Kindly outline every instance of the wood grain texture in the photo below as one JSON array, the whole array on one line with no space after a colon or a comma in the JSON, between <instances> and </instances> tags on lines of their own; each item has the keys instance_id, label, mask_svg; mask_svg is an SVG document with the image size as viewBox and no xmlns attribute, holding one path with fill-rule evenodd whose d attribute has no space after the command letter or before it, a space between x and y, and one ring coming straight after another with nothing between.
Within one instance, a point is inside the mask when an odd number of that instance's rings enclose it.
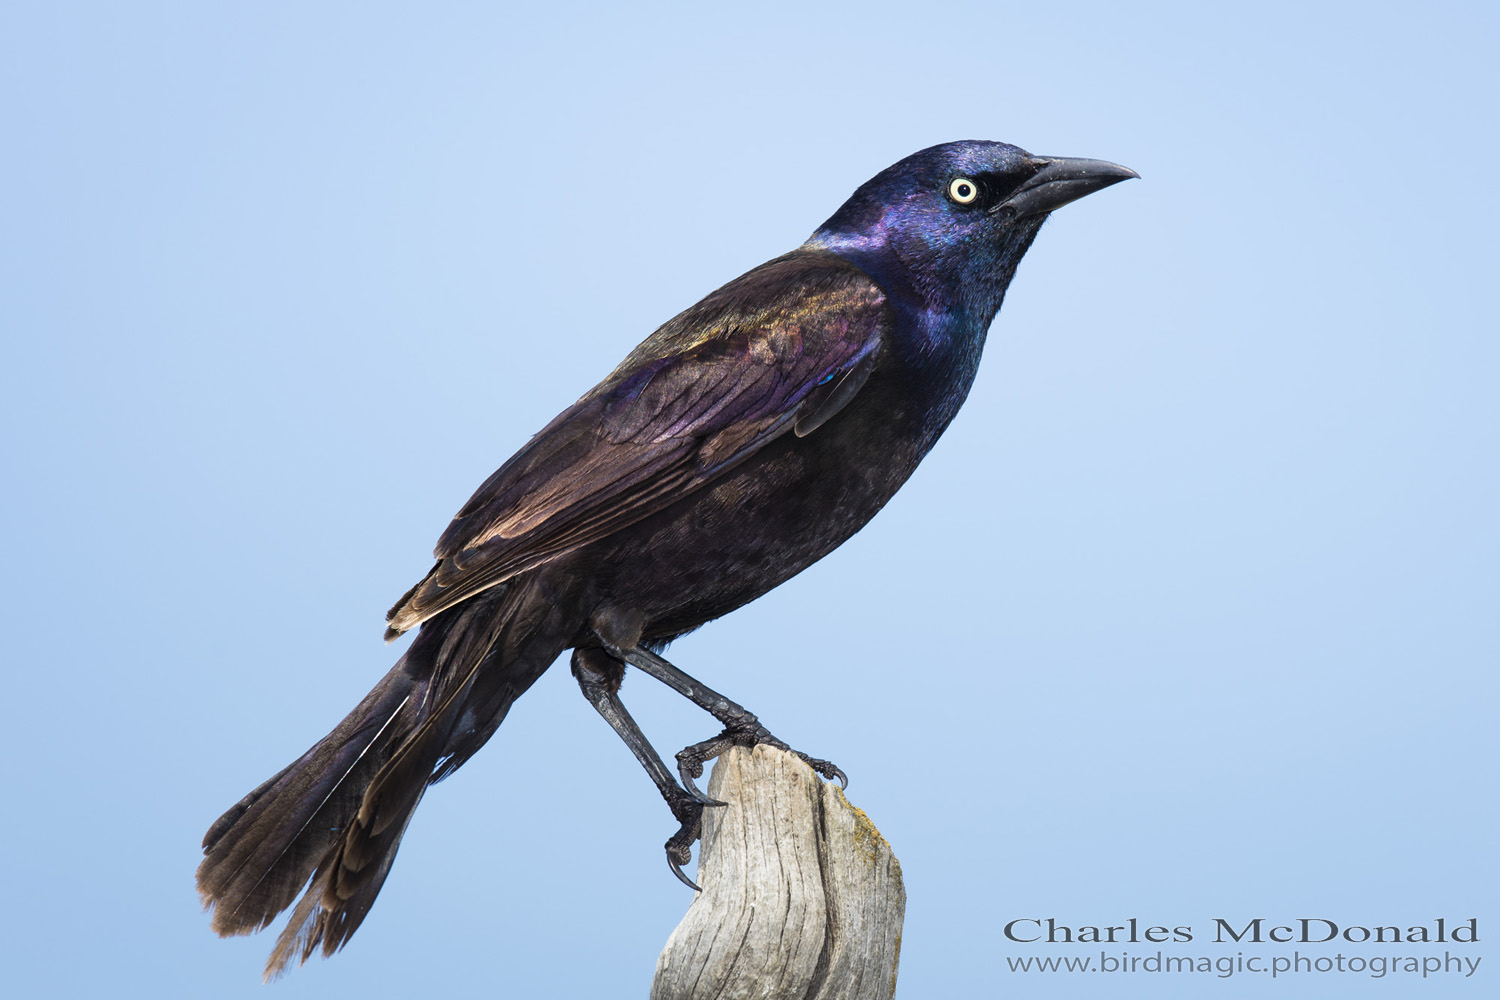
<instances>
[{"instance_id":1,"label":"wood grain texture","mask_svg":"<svg viewBox=\"0 0 1500 1000\"><path fill-rule=\"evenodd\" d=\"M706 811L698 878L701 888L659 957L651 993L652 1000L889 1000L895 990L905 898L900 867L889 846L864 813L850 805L838 785L824 782L797 757L764 745L752 750L732 749L715 763L708 794L729 805Z\"/></svg>"}]
</instances>

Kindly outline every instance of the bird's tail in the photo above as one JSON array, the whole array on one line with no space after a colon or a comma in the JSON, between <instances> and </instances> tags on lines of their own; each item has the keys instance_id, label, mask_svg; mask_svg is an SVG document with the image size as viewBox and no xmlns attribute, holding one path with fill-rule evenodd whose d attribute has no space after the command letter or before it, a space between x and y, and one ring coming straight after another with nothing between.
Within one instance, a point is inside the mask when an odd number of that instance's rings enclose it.
<instances>
[{"instance_id":1,"label":"bird's tail","mask_svg":"<svg viewBox=\"0 0 1500 1000\"><path fill-rule=\"evenodd\" d=\"M320 948L328 956L343 946L360 925L384 882L410 818L430 782L451 772L490 736L510 705L557 654L505 661L517 644L504 634L516 615L502 587L432 618L397 664L329 735L226 812L207 832L196 884L206 906L213 908L212 929L224 937L262 930L306 888L266 965L266 977L271 979Z\"/></svg>"}]
</instances>

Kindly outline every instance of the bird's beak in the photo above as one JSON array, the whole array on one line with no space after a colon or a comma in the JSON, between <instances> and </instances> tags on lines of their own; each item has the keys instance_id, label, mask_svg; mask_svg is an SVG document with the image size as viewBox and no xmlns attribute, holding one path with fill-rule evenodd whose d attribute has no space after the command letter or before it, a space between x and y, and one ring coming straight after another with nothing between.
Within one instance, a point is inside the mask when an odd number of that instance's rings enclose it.
<instances>
[{"instance_id":1,"label":"bird's beak","mask_svg":"<svg viewBox=\"0 0 1500 1000\"><path fill-rule=\"evenodd\" d=\"M1048 213L1078 199L1124 180L1139 177L1136 172L1126 167L1105 161L1085 158L1033 157L1032 162L1038 166L1037 172L995 210L1010 209L1016 219Z\"/></svg>"}]
</instances>

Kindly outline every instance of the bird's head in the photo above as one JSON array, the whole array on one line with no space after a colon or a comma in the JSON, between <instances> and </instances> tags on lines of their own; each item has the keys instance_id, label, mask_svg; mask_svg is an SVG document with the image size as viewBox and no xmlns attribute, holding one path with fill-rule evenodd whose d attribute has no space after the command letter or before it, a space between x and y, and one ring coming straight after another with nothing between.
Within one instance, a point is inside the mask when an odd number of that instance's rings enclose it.
<instances>
[{"instance_id":1,"label":"bird's head","mask_svg":"<svg viewBox=\"0 0 1500 1000\"><path fill-rule=\"evenodd\" d=\"M861 186L804 246L835 252L859 265L897 294L907 291L921 300L911 304L933 310L958 310L987 327L999 307L1016 266L1050 212L1077 199L1138 174L1127 168L1101 160L1038 156L1006 143L972 140L932 146L897 162Z\"/></svg>"}]
</instances>

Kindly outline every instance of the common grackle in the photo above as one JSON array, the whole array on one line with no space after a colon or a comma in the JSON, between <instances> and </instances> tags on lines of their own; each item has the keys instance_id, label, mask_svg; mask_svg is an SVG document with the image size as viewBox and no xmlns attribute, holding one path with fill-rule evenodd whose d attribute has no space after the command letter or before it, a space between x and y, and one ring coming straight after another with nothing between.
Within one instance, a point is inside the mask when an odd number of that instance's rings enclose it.
<instances>
[{"instance_id":1,"label":"common grackle","mask_svg":"<svg viewBox=\"0 0 1500 1000\"><path fill-rule=\"evenodd\" d=\"M388 639L420 625L416 639L387 675L330 734L227 811L208 831L196 880L216 932L229 936L263 929L306 888L267 963L268 978L319 949L330 956L357 930L383 884L412 813L429 785L454 772L490 738L515 700L568 648L581 690L645 766L681 826L666 844L669 863L680 879L708 799L694 786L705 762L732 745L784 746L751 713L689 677L659 655L673 639L755 599L824 556L861 528L898 490L952 419L971 387L987 331L1018 264L1052 209L1137 174L1104 161L1036 156L1003 142L965 141L931 147L899 161L863 185L802 246L726 284L658 329L599 384L553 420L485 482L451 522L436 546L437 565L388 612ZM627 663L662 681L716 717L723 732L678 754L679 785L617 696ZM824 776L844 779L835 765L799 754Z\"/></svg>"}]
</instances>

